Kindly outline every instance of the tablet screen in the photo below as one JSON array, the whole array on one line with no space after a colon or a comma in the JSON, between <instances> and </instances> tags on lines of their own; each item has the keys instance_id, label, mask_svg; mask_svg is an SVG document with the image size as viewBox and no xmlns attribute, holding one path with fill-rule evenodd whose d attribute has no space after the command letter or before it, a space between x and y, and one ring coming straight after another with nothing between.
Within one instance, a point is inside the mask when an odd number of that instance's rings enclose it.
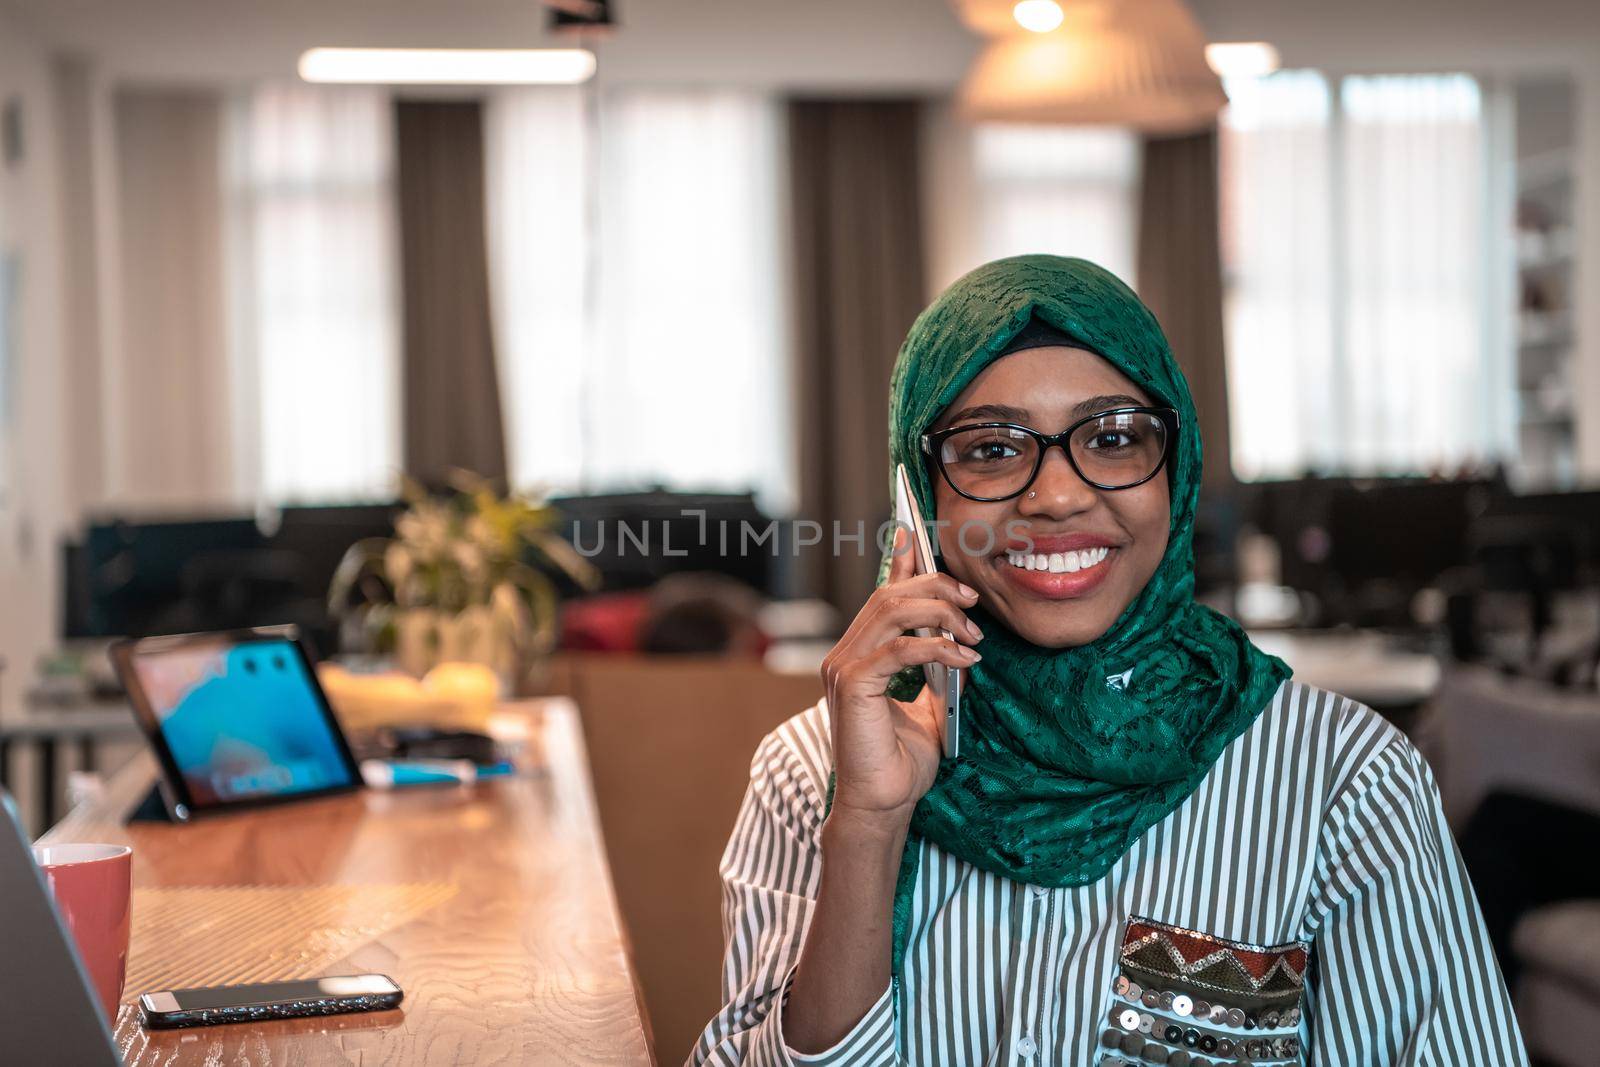
<instances>
[{"instance_id":1,"label":"tablet screen","mask_svg":"<svg viewBox=\"0 0 1600 1067\"><path fill-rule=\"evenodd\" d=\"M137 651L130 657L132 666L162 737L196 807L329 790L355 784L343 741L327 714L309 666L295 641L277 639L236 642L222 639Z\"/></svg>"}]
</instances>

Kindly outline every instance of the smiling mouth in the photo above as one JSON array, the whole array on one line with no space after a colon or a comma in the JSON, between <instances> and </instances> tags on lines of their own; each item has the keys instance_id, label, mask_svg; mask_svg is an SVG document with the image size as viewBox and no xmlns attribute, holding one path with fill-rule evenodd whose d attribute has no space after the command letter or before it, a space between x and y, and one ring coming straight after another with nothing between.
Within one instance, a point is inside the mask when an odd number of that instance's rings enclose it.
<instances>
[{"instance_id":1,"label":"smiling mouth","mask_svg":"<svg viewBox=\"0 0 1600 1067\"><path fill-rule=\"evenodd\" d=\"M1107 545L1078 550L1052 553L1031 553L1010 551L1006 552L1007 561L1012 567L1023 570L1057 573L1073 573L1089 570L1098 566L1106 560L1112 550Z\"/></svg>"}]
</instances>

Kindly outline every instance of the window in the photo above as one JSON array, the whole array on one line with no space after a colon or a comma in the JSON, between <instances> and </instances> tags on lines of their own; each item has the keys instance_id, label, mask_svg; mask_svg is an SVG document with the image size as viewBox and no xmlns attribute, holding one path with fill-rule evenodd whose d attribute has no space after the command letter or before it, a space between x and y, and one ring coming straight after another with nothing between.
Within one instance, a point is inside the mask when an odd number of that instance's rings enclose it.
<instances>
[{"instance_id":1,"label":"window","mask_svg":"<svg viewBox=\"0 0 1600 1067\"><path fill-rule=\"evenodd\" d=\"M570 489L586 486L588 385L594 381L590 352L590 199L586 192L593 167L582 89L554 88L506 92L493 98L485 112L486 193L492 310L511 480L520 487Z\"/></svg>"},{"instance_id":2,"label":"window","mask_svg":"<svg viewBox=\"0 0 1600 1067\"><path fill-rule=\"evenodd\" d=\"M1289 71L1261 79L1230 81L1222 131L1222 218L1233 464L1242 478L1294 477L1309 472L1362 475L1448 473L1503 457L1507 435L1499 359L1486 324L1491 259L1482 102L1476 81L1464 75L1349 77L1331 81L1317 72Z\"/></svg>"},{"instance_id":3,"label":"window","mask_svg":"<svg viewBox=\"0 0 1600 1067\"><path fill-rule=\"evenodd\" d=\"M236 383L236 415L242 438L240 484L248 494L273 503L393 497L400 465L398 248L393 190L393 119L389 96L376 90L293 86L263 88L235 101L230 115L227 160L231 348Z\"/></svg>"},{"instance_id":4,"label":"window","mask_svg":"<svg viewBox=\"0 0 1600 1067\"><path fill-rule=\"evenodd\" d=\"M513 481L522 486L592 490L664 485L677 489L755 490L765 508L780 513L793 508L796 491L792 458L779 202L779 116L773 101L754 93L709 90L607 91L533 88L500 93L490 103L487 148L492 284Z\"/></svg>"},{"instance_id":5,"label":"window","mask_svg":"<svg viewBox=\"0 0 1600 1067\"><path fill-rule=\"evenodd\" d=\"M967 271L994 259L1025 253L1047 253L1083 257L1106 267L1132 286L1135 282L1139 165L1139 139L1129 130L1102 127L1068 127L997 123L966 124L947 107L928 107L923 135L924 214L928 221L929 274L935 294Z\"/></svg>"},{"instance_id":6,"label":"window","mask_svg":"<svg viewBox=\"0 0 1600 1067\"><path fill-rule=\"evenodd\" d=\"M1139 143L1132 133L1122 129L1031 126L987 123L974 128L974 160L978 186L980 263L1016 254L1046 252L1079 257L1097 262L1133 287L1135 278Z\"/></svg>"}]
</instances>

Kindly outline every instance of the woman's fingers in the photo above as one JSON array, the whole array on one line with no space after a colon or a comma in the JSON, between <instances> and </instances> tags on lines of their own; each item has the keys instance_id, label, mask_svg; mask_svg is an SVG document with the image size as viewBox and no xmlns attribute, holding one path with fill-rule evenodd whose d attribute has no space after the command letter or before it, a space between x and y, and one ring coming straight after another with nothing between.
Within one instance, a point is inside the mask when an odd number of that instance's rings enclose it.
<instances>
[{"instance_id":1,"label":"woman's fingers","mask_svg":"<svg viewBox=\"0 0 1600 1067\"><path fill-rule=\"evenodd\" d=\"M966 667L980 660L982 656L976 650L941 637L920 637L907 635L892 639L879 654L895 665L888 673L892 674L905 667L937 662L953 667Z\"/></svg>"},{"instance_id":2,"label":"woman's fingers","mask_svg":"<svg viewBox=\"0 0 1600 1067\"><path fill-rule=\"evenodd\" d=\"M897 526L887 581L877 592L895 590L907 583L914 583L906 591L916 590L916 595L936 596L969 606L979 598L977 592L944 572L916 574L916 554L909 541L909 531L903 526Z\"/></svg>"},{"instance_id":3,"label":"woman's fingers","mask_svg":"<svg viewBox=\"0 0 1600 1067\"><path fill-rule=\"evenodd\" d=\"M978 592L947 573L937 572L928 574L915 575L897 583L893 583L880 588L877 592L884 595L905 595L938 598L968 608L974 606L978 599Z\"/></svg>"},{"instance_id":4,"label":"woman's fingers","mask_svg":"<svg viewBox=\"0 0 1600 1067\"><path fill-rule=\"evenodd\" d=\"M839 673L841 688L851 697L884 695L889 679L906 667L938 662L954 668L968 668L982 658L975 650L941 637L900 636L892 639L853 663L844 666Z\"/></svg>"},{"instance_id":5,"label":"woman's fingers","mask_svg":"<svg viewBox=\"0 0 1600 1067\"><path fill-rule=\"evenodd\" d=\"M897 524L893 545L887 584L892 584L912 577L915 573L914 551L910 545L910 534L905 526Z\"/></svg>"},{"instance_id":6,"label":"woman's fingers","mask_svg":"<svg viewBox=\"0 0 1600 1067\"><path fill-rule=\"evenodd\" d=\"M873 624L887 601L910 597L941 599L964 609L972 607L978 600L977 592L949 575L939 572L920 575L914 573L913 553L907 548L909 533L904 527L897 527L895 536L896 554L892 555L888 579L885 584L875 589L861 609L851 621L836 647L840 650L858 645L866 631L871 630L880 638L882 628ZM963 633L966 627L945 625L953 633Z\"/></svg>"},{"instance_id":7,"label":"woman's fingers","mask_svg":"<svg viewBox=\"0 0 1600 1067\"><path fill-rule=\"evenodd\" d=\"M821 664L833 733L839 799L849 795L853 804L865 809L899 813L926 791L936 770L942 719L931 708L897 703L886 697L890 679L904 668L938 662L954 668L970 667L981 657L962 642L978 643L983 635L963 612L977 603L979 594L945 573L916 575L909 531L897 527L887 582L873 593ZM906 631L946 629L958 638L913 636Z\"/></svg>"},{"instance_id":8,"label":"woman's fingers","mask_svg":"<svg viewBox=\"0 0 1600 1067\"><path fill-rule=\"evenodd\" d=\"M977 592L949 575L940 573L912 576L902 581L890 583L876 590L855 620L847 637L853 641L865 637L874 644L886 638L886 627L900 621L897 632L917 626L940 625L962 640L982 640L981 631L962 613L978 602ZM942 621L925 621L929 609L917 601L941 603L950 606L951 611L941 616Z\"/></svg>"},{"instance_id":9,"label":"woman's fingers","mask_svg":"<svg viewBox=\"0 0 1600 1067\"><path fill-rule=\"evenodd\" d=\"M868 621L875 613L880 602L894 589L915 577L912 553L908 547L909 534L905 527L897 525L894 540L894 549L886 582L871 593L862 607L852 619L837 647L844 648L853 644Z\"/></svg>"},{"instance_id":10,"label":"woman's fingers","mask_svg":"<svg viewBox=\"0 0 1600 1067\"><path fill-rule=\"evenodd\" d=\"M937 627L949 631L957 641L973 644L983 639L982 630L955 605L946 600L898 594L884 598L876 609L868 626L863 629L862 638L871 644L878 644L908 630Z\"/></svg>"}]
</instances>

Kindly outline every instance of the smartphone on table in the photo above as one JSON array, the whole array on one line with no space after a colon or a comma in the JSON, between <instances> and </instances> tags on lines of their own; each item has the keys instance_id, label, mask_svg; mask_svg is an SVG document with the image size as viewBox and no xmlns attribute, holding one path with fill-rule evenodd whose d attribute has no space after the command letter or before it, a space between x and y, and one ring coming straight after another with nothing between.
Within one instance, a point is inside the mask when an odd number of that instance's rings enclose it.
<instances>
[{"instance_id":1,"label":"smartphone on table","mask_svg":"<svg viewBox=\"0 0 1600 1067\"><path fill-rule=\"evenodd\" d=\"M926 685L933 696L935 707L942 711L944 719L943 756L948 759L957 757L959 749L960 704L965 670L940 663L923 664ZM934 573L938 570L932 544L912 490L909 476L904 464L898 464L896 472L895 512L896 522L909 531L910 545L916 574ZM953 641L953 635L948 629L923 627L914 632L920 637L940 636Z\"/></svg>"},{"instance_id":2,"label":"smartphone on table","mask_svg":"<svg viewBox=\"0 0 1600 1067\"><path fill-rule=\"evenodd\" d=\"M268 983L169 990L143 994L139 999L141 1024L149 1030L387 1010L399 1006L404 994L391 978L379 973Z\"/></svg>"}]
</instances>

